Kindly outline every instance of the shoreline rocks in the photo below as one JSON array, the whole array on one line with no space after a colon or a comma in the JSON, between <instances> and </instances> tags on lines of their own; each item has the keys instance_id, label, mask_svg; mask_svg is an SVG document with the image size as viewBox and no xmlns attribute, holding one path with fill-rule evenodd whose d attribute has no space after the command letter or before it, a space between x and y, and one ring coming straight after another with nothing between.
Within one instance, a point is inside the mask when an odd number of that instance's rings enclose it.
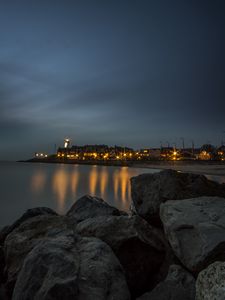
<instances>
[{"instance_id":1,"label":"shoreline rocks","mask_svg":"<svg viewBox=\"0 0 225 300\"><path fill-rule=\"evenodd\" d=\"M78 224L75 231L82 236L98 238L107 243L115 253L124 269L129 287L132 295L136 297L142 294L157 283L156 276L165 258L166 251L162 232L158 229L151 226L143 219L138 216L112 216L110 217L107 216L103 217L90 218ZM149 284L151 281L151 287Z\"/></svg>"},{"instance_id":2,"label":"shoreline rocks","mask_svg":"<svg viewBox=\"0 0 225 300\"><path fill-rule=\"evenodd\" d=\"M98 197L94 197L87 195L85 195L77 200L72 206L66 215L70 220L72 224L76 225L76 224L85 220L91 218L98 216L114 216L127 215L127 213L120 211L116 208L111 206L108 204L102 199Z\"/></svg>"},{"instance_id":3,"label":"shoreline rocks","mask_svg":"<svg viewBox=\"0 0 225 300\"><path fill-rule=\"evenodd\" d=\"M109 205L98 197L85 196L77 200L65 216L61 216L49 208L36 208L29 210L20 218L10 226L3 228L0 232L0 300L28 300L32 299L55 300L67 299L90 300L159 300L195 300L195 278L197 278L196 291L196 300L220 300L225 299L224 281L225 273L225 184L220 185L201 176L190 174L183 174L173 171L163 171L156 174L145 174L131 179L133 202L133 215L128 215Z\"/></svg>"},{"instance_id":4,"label":"shoreline rocks","mask_svg":"<svg viewBox=\"0 0 225 300\"><path fill-rule=\"evenodd\" d=\"M133 213L138 215L145 219L151 224L158 227L162 226L159 215L160 205L169 200L180 200L205 196L212 196L225 197L225 185L207 179L204 175L200 175L188 173L183 173L172 170L163 170L163 171L151 174L143 174L131 178L131 189L132 201L131 208Z\"/></svg>"},{"instance_id":5,"label":"shoreline rocks","mask_svg":"<svg viewBox=\"0 0 225 300\"><path fill-rule=\"evenodd\" d=\"M130 297L122 267L110 248L103 241L93 238L81 238L68 231L68 233L50 240L45 240L38 245L30 252L26 258L16 283L12 298L13 300L48 299L68 299L107 300L115 299L122 300L129 300Z\"/></svg>"},{"instance_id":6,"label":"shoreline rocks","mask_svg":"<svg viewBox=\"0 0 225 300\"><path fill-rule=\"evenodd\" d=\"M179 299L186 300L195 300L195 281L194 277L179 265L171 265L167 276L165 280L157 285L152 291L143 295L136 300L181 300Z\"/></svg>"},{"instance_id":7,"label":"shoreline rocks","mask_svg":"<svg viewBox=\"0 0 225 300\"><path fill-rule=\"evenodd\" d=\"M225 298L225 262L223 262L217 261L210 265L204 270L199 273L196 283L196 300L210 300L214 299L219 300L224 300Z\"/></svg>"},{"instance_id":8,"label":"shoreline rocks","mask_svg":"<svg viewBox=\"0 0 225 300\"><path fill-rule=\"evenodd\" d=\"M160 205L160 212L161 220L162 220L166 236L175 254L187 269L194 273L198 273L208 265L216 260L225 260L225 199L217 197L200 197L198 198L188 199L181 201L172 200Z\"/></svg>"}]
</instances>

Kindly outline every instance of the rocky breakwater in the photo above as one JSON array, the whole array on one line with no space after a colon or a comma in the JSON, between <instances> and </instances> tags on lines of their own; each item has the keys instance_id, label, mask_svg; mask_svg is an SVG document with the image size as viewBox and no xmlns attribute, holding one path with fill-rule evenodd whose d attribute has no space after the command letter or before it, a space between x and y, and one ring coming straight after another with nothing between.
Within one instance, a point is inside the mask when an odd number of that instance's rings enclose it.
<instances>
[{"instance_id":1,"label":"rocky breakwater","mask_svg":"<svg viewBox=\"0 0 225 300\"><path fill-rule=\"evenodd\" d=\"M116 300L136 299L145 300L180 300L225 299L224 278L225 248L225 186L208 180L204 176L180 173L171 170L153 174L145 174L131 179L132 193L132 209L130 215L109 205L103 200L97 197L85 196L77 200L66 215L62 216L48 208L37 208L28 210L24 215L13 224L4 228L0 233L0 299L7 300L11 299L16 300L41 299Z\"/></svg>"}]
</instances>

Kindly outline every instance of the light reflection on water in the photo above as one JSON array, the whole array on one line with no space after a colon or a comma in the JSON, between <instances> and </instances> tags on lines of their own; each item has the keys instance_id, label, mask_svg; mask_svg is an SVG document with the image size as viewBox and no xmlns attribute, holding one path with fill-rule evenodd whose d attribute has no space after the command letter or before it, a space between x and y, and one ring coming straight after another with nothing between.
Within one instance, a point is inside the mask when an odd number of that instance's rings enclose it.
<instances>
[{"instance_id":1,"label":"light reflection on water","mask_svg":"<svg viewBox=\"0 0 225 300\"><path fill-rule=\"evenodd\" d=\"M33 191L34 192L39 193L44 189L46 181L46 176L44 172L42 171L44 170L39 170L32 176L31 181L31 188Z\"/></svg>"},{"instance_id":2,"label":"light reflection on water","mask_svg":"<svg viewBox=\"0 0 225 300\"><path fill-rule=\"evenodd\" d=\"M68 208L68 202L72 203L81 196L87 194L100 197L107 201L110 204L116 206L120 209L128 211L131 199L130 178L139 174L149 172L155 172L158 170L141 169L122 167L93 166L71 165L57 165L51 173L43 171L44 165L39 165L39 167L34 172L30 180L30 185L31 193L36 197L38 194L45 193L44 189L50 189L56 202L56 206L55 209L60 213L65 213Z\"/></svg>"},{"instance_id":3,"label":"light reflection on water","mask_svg":"<svg viewBox=\"0 0 225 300\"><path fill-rule=\"evenodd\" d=\"M128 211L131 199L130 178L143 173L153 173L160 170L154 169L150 169L119 167L96 166L78 165L42 164L12 163L0 163L0 180L1 184L0 193L0 227L11 223L23 214L25 210L33 207L42 206L49 207L55 210L59 213L65 213L78 198L86 194L103 198L107 202L111 205L115 206L122 210ZM225 182L225 177L221 176L207 176L208 178L221 182Z\"/></svg>"}]
</instances>

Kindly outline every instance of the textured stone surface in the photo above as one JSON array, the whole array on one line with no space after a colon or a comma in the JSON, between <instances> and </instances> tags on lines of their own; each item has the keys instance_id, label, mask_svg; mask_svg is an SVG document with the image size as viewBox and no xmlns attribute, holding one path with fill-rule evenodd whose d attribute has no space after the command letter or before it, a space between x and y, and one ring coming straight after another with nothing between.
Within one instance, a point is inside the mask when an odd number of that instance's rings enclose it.
<instances>
[{"instance_id":1,"label":"textured stone surface","mask_svg":"<svg viewBox=\"0 0 225 300\"><path fill-rule=\"evenodd\" d=\"M23 266L16 283L12 299L15 300L28 300L32 299L53 300L69 299L88 300L128 300L130 297L122 267L110 248L103 242L94 238L80 238L78 235L74 240L74 235L69 232L56 238L44 241L40 243L29 253L24 262Z\"/></svg>"},{"instance_id":2,"label":"textured stone surface","mask_svg":"<svg viewBox=\"0 0 225 300\"><path fill-rule=\"evenodd\" d=\"M199 273L196 283L196 300L224 300L225 298L225 262L219 262L217 261L210 265L205 269Z\"/></svg>"},{"instance_id":3,"label":"textured stone surface","mask_svg":"<svg viewBox=\"0 0 225 300\"><path fill-rule=\"evenodd\" d=\"M217 197L199 197L201 198L188 199L181 201L168 201L162 205L161 203L160 214L166 235L175 254L186 267L191 271L197 273L216 260L225 260L225 199Z\"/></svg>"},{"instance_id":4,"label":"textured stone surface","mask_svg":"<svg viewBox=\"0 0 225 300\"><path fill-rule=\"evenodd\" d=\"M49 214L43 214L45 215L40 215L28 219L22 223L11 232L7 237L4 244L4 249L6 266L7 276L8 277L7 284L7 289L11 295L11 293L17 277L18 273L22 266L24 260L28 253L39 243L44 239L54 237L64 231L68 229L67 220L65 217L57 216Z\"/></svg>"},{"instance_id":5,"label":"textured stone surface","mask_svg":"<svg viewBox=\"0 0 225 300\"><path fill-rule=\"evenodd\" d=\"M131 185L132 205L131 205L133 212L144 218L150 223L157 226L161 225L159 213L160 204L168 200L179 200L204 196L214 196L225 197L225 185L208 180L205 176L201 175L186 173L182 173L171 170L164 170L160 172L152 174L144 174L131 178Z\"/></svg>"},{"instance_id":6,"label":"textured stone surface","mask_svg":"<svg viewBox=\"0 0 225 300\"><path fill-rule=\"evenodd\" d=\"M128 215L124 212L120 212L117 208L113 207L106 203L103 199L86 195L77 200L70 209L67 213L68 218L69 217L73 224L79 223L80 222L86 219L91 218L98 216L108 216L117 215L115 216L124 215Z\"/></svg>"},{"instance_id":7,"label":"textured stone surface","mask_svg":"<svg viewBox=\"0 0 225 300\"><path fill-rule=\"evenodd\" d=\"M24 222L29 219L39 215L57 215L57 213L51 209L46 207L38 207L36 208L28 209L24 214L11 225L9 226L5 226L0 232L0 244L4 244L4 242L8 234L10 234L14 229L18 227Z\"/></svg>"},{"instance_id":8,"label":"textured stone surface","mask_svg":"<svg viewBox=\"0 0 225 300\"><path fill-rule=\"evenodd\" d=\"M178 265L171 265L166 279L162 282L157 285L152 291L145 294L138 298L138 300L195 300L195 281L194 277L180 266Z\"/></svg>"},{"instance_id":9,"label":"textured stone surface","mask_svg":"<svg viewBox=\"0 0 225 300\"><path fill-rule=\"evenodd\" d=\"M117 256L125 271L128 283L132 296L135 296L143 294L149 286L149 282L151 281L153 287L155 284L155 277L165 257L165 248L162 235L159 229L156 229L151 226L143 219L138 216L128 217L130 216L112 216L110 217L99 217L85 220L77 225L76 231L83 236L94 236L101 239L109 245Z\"/></svg>"}]
</instances>

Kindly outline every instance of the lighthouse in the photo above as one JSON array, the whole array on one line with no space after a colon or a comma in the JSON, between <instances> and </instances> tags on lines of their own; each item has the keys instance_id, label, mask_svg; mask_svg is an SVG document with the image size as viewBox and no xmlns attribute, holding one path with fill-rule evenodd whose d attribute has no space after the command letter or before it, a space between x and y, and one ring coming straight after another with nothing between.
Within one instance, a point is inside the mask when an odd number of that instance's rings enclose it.
<instances>
[{"instance_id":1,"label":"lighthouse","mask_svg":"<svg viewBox=\"0 0 225 300\"><path fill-rule=\"evenodd\" d=\"M64 141L64 148L69 148L70 144L70 139L69 138L65 138Z\"/></svg>"}]
</instances>

